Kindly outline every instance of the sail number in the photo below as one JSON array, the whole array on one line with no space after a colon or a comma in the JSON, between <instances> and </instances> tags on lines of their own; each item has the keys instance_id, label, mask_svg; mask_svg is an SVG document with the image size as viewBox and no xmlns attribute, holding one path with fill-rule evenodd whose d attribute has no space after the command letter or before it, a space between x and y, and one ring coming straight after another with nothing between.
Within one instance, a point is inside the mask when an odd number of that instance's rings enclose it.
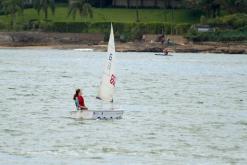
<instances>
[{"instance_id":1,"label":"sail number","mask_svg":"<svg viewBox=\"0 0 247 165\"><path fill-rule=\"evenodd\" d=\"M110 81L110 82L115 88L116 80L116 76L112 74Z\"/></svg>"},{"instance_id":2,"label":"sail number","mask_svg":"<svg viewBox=\"0 0 247 165\"><path fill-rule=\"evenodd\" d=\"M110 53L109 60L112 61L112 53Z\"/></svg>"},{"instance_id":3,"label":"sail number","mask_svg":"<svg viewBox=\"0 0 247 165\"><path fill-rule=\"evenodd\" d=\"M107 68L109 71L110 73L112 59L112 53L110 53L109 60L109 62Z\"/></svg>"}]
</instances>

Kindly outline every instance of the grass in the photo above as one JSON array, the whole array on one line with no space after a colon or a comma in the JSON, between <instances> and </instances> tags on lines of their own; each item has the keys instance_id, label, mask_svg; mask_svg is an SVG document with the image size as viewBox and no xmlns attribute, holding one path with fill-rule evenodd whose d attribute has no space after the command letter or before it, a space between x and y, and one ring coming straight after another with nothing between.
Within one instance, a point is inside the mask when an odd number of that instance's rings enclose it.
<instances>
[{"instance_id":1,"label":"grass","mask_svg":"<svg viewBox=\"0 0 247 165\"><path fill-rule=\"evenodd\" d=\"M110 8L106 8L102 9L98 8L94 8L94 18L82 18L77 15L74 21L72 17L68 17L68 10L66 6L57 6L55 15L52 15L50 11L48 14L48 19L54 22L82 22L80 21L92 22L136 22L136 9L130 9L116 8L118 9ZM189 10L182 9L174 10L173 15L171 10L153 9L139 9L140 21L146 23L157 22L180 23L194 23L199 22L200 17L200 13ZM18 24L22 24L23 22L27 22L33 19L37 19L41 20L44 19L44 15L42 12L39 16L34 9L26 9L23 14L18 16L17 19ZM0 18L0 22L9 23L10 21L10 17L3 14ZM173 20L172 14L175 18Z\"/></svg>"}]
</instances>

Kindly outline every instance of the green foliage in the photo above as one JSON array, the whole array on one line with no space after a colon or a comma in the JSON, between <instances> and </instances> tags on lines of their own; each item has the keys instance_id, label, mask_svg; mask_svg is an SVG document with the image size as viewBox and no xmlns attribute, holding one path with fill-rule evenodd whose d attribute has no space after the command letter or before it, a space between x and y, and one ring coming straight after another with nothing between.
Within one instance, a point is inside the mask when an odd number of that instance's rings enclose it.
<instances>
[{"instance_id":1,"label":"green foliage","mask_svg":"<svg viewBox=\"0 0 247 165\"><path fill-rule=\"evenodd\" d=\"M35 19L31 20L27 22L23 23L23 30L32 30L40 28L39 27L39 20Z\"/></svg>"},{"instance_id":2,"label":"green foliage","mask_svg":"<svg viewBox=\"0 0 247 165\"><path fill-rule=\"evenodd\" d=\"M52 30L56 32L66 32L81 33L87 33L90 25L84 22L73 22L69 23L63 22L54 22L52 26Z\"/></svg>"},{"instance_id":3,"label":"green foliage","mask_svg":"<svg viewBox=\"0 0 247 165\"><path fill-rule=\"evenodd\" d=\"M6 15L7 14L11 16L10 25L13 27L17 26L16 25L16 20L17 14L21 14L23 10L23 4L22 0L2 0L1 4L2 8Z\"/></svg>"},{"instance_id":4,"label":"green foliage","mask_svg":"<svg viewBox=\"0 0 247 165\"><path fill-rule=\"evenodd\" d=\"M93 12L91 4L86 1L88 0L70 0L69 7L68 16L72 15L73 19L75 20L77 13L78 12L81 18L85 17L89 17L92 18L93 16Z\"/></svg>"},{"instance_id":5,"label":"green foliage","mask_svg":"<svg viewBox=\"0 0 247 165\"><path fill-rule=\"evenodd\" d=\"M0 30L2 30L6 29L6 25L4 23L0 21Z\"/></svg>"},{"instance_id":6,"label":"green foliage","mask_svg":"<svg viewBox=\"0 0 247 165\"><path fill-rule=\"evenodd\" d=\"M38 14L40 14L40 11L43 11L45 15L45 19L49 18L48 17L48 11L50 7L51 10L53 15L55 12L55 0L33 0L33 4L35 9L37 10Z\"/></svg>"},{"instance_id":7,"label":"green foliage","mask_svg":"<svg viewBox=\"0 0 247 165\"><path fill-rule=\"evenodd\" d=\"M83 20L80 16L78 12L77 13L75 20L71 17L68 17L68 8L63 5L57 5L56 12L53 16L49 11L48 14L48 18L54 22L82 22L80 21L89 22L120 22L131 23L136 22L136 14L135 9L111 8L105 8L101 9L97 8L93 8L93 18L84 17ZM144 23L163 22L172 23L170 22L177 23L195 23L199 22L200 16L200 12L195 12L191 10L184 10L182 9L174 10L174 18L171 14L171 10L153 9L139 9L140 18L140 22ZM41 12L40 15L33 9L25 9L22 16L17 16L17 22L19 23L26 22L33 19L37 19L42 20L44 15ZM7 16L3 15L4 16L0 16L0 20L10 21Z\"/></svg>"},{"instance_id":8,"label":"green foliage","mask_svg":"<svg viewBox=\"0 0 247 165\"><path fill-rule=\"evenodd\" d=\"M181 24L176 24L175 26L176 34L178 34L178 35L187 33L191 26L191 24L183 23Z\"/></svg>"},{"instance_id":9,"label":"green foliage","mask_svg":"<svg viewBox=\"0 0 247 165\"><path fill-rule=\"evenodd\" d=\"M247 14L239 13L235 13L237 14L228 15L220 17L218 17L214 19L210 19L207 21L209 25L218 26L229 26L233 28L237 28L247 25Z\"/></svg>"},{"instance_id":10,"label":"green foliage","mask_svg":"<svg viewBox=\"0 0 247 165\"><path fill-rule=\"evenodd\" d=\"M194 29L189 30L187 37L189 40L196 41L242 41L247 40L247 14L241 13L235 13L237 14L228 15L220 17L217 17L213 19L209 19L205 21L208 24L216 28L216 32L210 32L202 33L198 32Z\"/></svg>"},{"instance_id":11,"label":"green foliage","mask_svg":"<svg viewBox=\"0 0 247 165\"><path fill-rule=\"evenodd\" d=\"M221 9L224 4L223 1L219 0L186 0L187 6L191 6L189 7L193 9L202 10L207 16L208 17L215 17L219 15L220 15Z\"/></svg>"},{"instance_id":12,"label":"green foliage","mask_svg":"<svg viewBox=\"0 0 247 165\"><path fill-rule=\"evenodd\" d=\"M109 31L111 22L58 22L54 22L46 20L47 21L42 21L35 19L29 21L24 23L23 25L18 27L18 30L40 30L50 32L54 32L77 33L101 33L105 34L105 40L108 40L109 35ZM115 35L116 40L127 41L138 40L142 38L143 34L171 34L171 27L174 27L177 32L177 34L184 34L187 32L191 25L189 24L183 24L185 23L173 25L168 23L127 23L113 22Z\"/></svg>"},{"instance_id":13,"label":"green foliage","mask_svg":"<svg viewBox=\"0 0 247 165\"><path fill-rule=\"evenodd\" d=\"M240 12L246 12L247 8L247 0L224 0L223 3L224 1L224 6L227 11L231 13Z\"/></svg>"},{"instance_id":14,"label":"green foliage","mask_svg":"<svg viewBox=\"0 0 247 165\"><path fill-rule=\"evenodd\" d=\"M241 12L243 13L247 11L247 0L185 0L185 3L187 7L195 10L202 10L207 17L210 18L214 18L221 15L223 10L223 12L232 13Z\"/></svg>"},{"instance_id":15,"label":"green foliage","mask_svg":"<svg viewBox=\"0 0 247 165\"><path fill-rule=\"evenodd\" d=\"M219 42L220 40L221 42L228 41L243 41L247 40L247 27L244 28L246 29L239 30L241 29L235 30L229 30L213 32L209 32L199 33L195 31L190 31L186 36L189 40L196 41L196 42L211 41Z\"/></svg>"},{"instance_id":16,"label":"green foliage","mask_svg":"<svg viewBox=\"0 0 247 165\"><path fill-rule=\"evenodd\" d=\"M206 24L207 22L207 20L205 16L203 14L200 18L200 23L202 24Z\"/></svg>"},{"instance_id":17,"label":"green foliage","mask_svg":"<svg viewBox=\"0 0 247 165\"><path fill-rule=\"evenodd\" d=\"M123 40L128 41L137 39L141 39L143 34L163 34L161 33L165 32L168 34L172 33L171 32L171 24L157 23L119 23L115 22L117 23L113 23L115 32L115 36L117 40ZM50 23L47 27L43 25L41 27L41 25L38 27L44 31L64 32L77 33L104 33L106 37L105 39L107 40L109 35L110 22L92 22L94 23L86 22L53 22L55 23ZM175 27L179 34L185 34L190 27L192 25L188 24L177 24Z\"/></svg>"}]
</instances>

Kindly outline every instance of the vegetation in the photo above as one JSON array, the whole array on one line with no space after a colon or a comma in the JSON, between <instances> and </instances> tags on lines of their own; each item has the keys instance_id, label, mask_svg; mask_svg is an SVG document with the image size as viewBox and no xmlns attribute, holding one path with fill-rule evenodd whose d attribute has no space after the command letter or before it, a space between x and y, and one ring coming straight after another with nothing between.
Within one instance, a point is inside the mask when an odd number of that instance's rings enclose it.
<instances>
[{"instance_id":1,"label":"vegetation","mask_svg":"<svg viewBox=\"0 0 247 165\"><path fill-rule=\"evenodd\" d=\"M69 16L72 15L74 20L75 20L77 13L78 12L81 17L81 18L86 17L90 16L88 17L92 18L93 16L93 12L91 4L89 3L85 0L70 0L68 14Z\"/></svg>"},{"instance_id":2,"label":"vegetation","mask_svg":"<svg viewBox=\"0 0 247 165\"><path fill-rule=\"evenodd\" d=\"M197 32L196 29L192 29L188 32L187 37L189 39L195 41L242 41L247 40L247 14L243 14L237 13L236 14L228 15L212 19L204 20L205 22L213 27L215 27L215 32L211 32L203 33Z\"/></svg>"},{"instance_id":3,"label":"vegetation","mask_svg":"<svg viewBox=\"0 0 247 165\"><path fill-rule=\"evenodd\" d=\"M190 40L198 42L209 41L221 42L234 41L246 41L247 39L247 27L243 28L245 29L239 30L229 30L221 31L211 32L199 33L194 31L189 33L188 32L187 38Z\"/></svg>"},{"instance_id":4,"label":"vegetation","mask_svg":"<svg viewBox=\"0 0 247 165\"><path fill-rule=\"evenodd\" d=\"M50 8L52 12L53 15L55 12L55 0L33 0L33 5L36 10L37 10L38 14L40 14L40 11L43 11L45 16L45 19L48 19L48 9Z\"/></svg>"},{"instance_id":5,"label":"vegetation","mask_svg":"<svg viewBox=\"0 0 247 165\"><path fill-rule=\"evenodd\" d=\"M235 13L237 14L233 14L224 16L206 20L206 22L204 23L211 25L215 27L223 27L236 28L234 29L245 26L247 25L247 14Z\"/></svg>"},{"instance_id":6,"label":"vegetation","mask_svg":"<svg viewBox=\"0 0 247 165\"><path fill-rule=\"evenodd\" d=\"M76 15L74 20L73 17L68 17L68 11L67 7L63 5L56 6L56 11L54 15L48 13L48 17L50 21L55 22L112 22L122 22L131 23L136 22L136 14L135 9L130 9L116 8L118 9L110 8L102 8L104 9L97 8L93 8L92 12L94 13L92 18L85 16L83 20L77 11ZM179 9L173 12L173 19L172 18L172 13L170 9L165 10L159 9L143 9L139 11L139 15L140 22L146 23L155 22L179 23L195 23L199 22L201 13L188 10L184 9ZM41 21L44 16L42 12L39 16L34 9L25 9L23 15L17 16L17 22L20 24L24 22L28 22L28 21L36 19ZM0 19L7 23L9 20L9 16L3 15L0 18Z\"/></svg>"},{"instance_id":7,"label":"vegetation","mask_svg":"<svg viewBox=\"0 0 247 165\"><path fill-rule=\"evenodd\" d=\"M247 0L184 0L185 3L189 8L194 9L202 10L208 18L209 17L214 18L221 15L222 12L232 13L239 12L247 12Z\"/></svg>"},{"instance_id":8,"label":"vegetation","mask_svg":"<svg viewBox=\"0 0 247 165\"><path fill-rule=\"evenodd\" d=\"M5 13L6 14L10 15L11 19L10 17L10 23L11 27L15 27L16 23L16 19L17 15L18 14L22 13L23 9L23 7L22 0L3 0L1 3L2 8Z\"/></svg>"},{"instance_id":9,"label":"vegetation","mask_svg":"<svg viewBox=\"0 0 247 165\"><path fill-rule=\"evenodd\" d=\"M111 21L117 26L117 33L119 37L127 40L140 38L145 33L187 34L187 38L196 41L203 41L246 40L246 24L247 17L245 13L247 10L247 0L175 0L164 0L164 4L156 8L143 8L143 0L135 0L130 4L131 0L126 0L127 4L127 8L101 8L104 7L110 7L114 4L115 0L56 0L57 4L55 4L55 0L33 0L32 4L27 3L27 1L19 0L0 0L0 29L7 30L38 30L64 32L97 32L106 33L105 29ZM198 24L198 23L210 25L215 28L215 32L199 33L196 29L190 28L192 24ZM157 4L157 0L153 0ZM121 35L126 37L121 37Z\"/></svg>"},{"instance_id":10,"label":"vegetation","mask_svg":"<svg viewBox=\"0 0 247 165\"><path fill-rule=\"evenodd\" d=\"M172 29L173 25L176 33L177 34L186 34L191 25L189 24L183 23L174 25L167 23L125 23L115 22L114 25L115 35L116 39L120 39L124 41L128 41L137 39L141 39L143 34L149 33L150 34L162 34L160 33L170 34L172 33ZM35 27L35 28L40 29L44 31L61 32L66 32L87 33L102 33L106 34L106 38L109 34L110 22L94 22L90 23L86 22L52 22L44 24L41 22L35 22ZM34 27L34 26L27 26L26 25L25 30L29 30Z\"/></svg>"}]
</instances>

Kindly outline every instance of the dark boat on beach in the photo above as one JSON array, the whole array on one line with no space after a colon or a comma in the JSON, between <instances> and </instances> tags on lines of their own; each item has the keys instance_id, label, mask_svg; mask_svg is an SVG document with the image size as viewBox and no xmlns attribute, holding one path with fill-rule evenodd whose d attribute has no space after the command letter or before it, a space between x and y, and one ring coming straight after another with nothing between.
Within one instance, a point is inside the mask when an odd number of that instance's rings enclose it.
<instances>
[{"instance_id":1,"label":"dark boat on beach","mask_svg":"<svg viewBox=\"0 0 247 165\"><path fill-rule=\"evenodd\" d=\"M174 56L171 54L159 53L155 53L154 55L159 56Z\"/></svg>"}]
</instances>

